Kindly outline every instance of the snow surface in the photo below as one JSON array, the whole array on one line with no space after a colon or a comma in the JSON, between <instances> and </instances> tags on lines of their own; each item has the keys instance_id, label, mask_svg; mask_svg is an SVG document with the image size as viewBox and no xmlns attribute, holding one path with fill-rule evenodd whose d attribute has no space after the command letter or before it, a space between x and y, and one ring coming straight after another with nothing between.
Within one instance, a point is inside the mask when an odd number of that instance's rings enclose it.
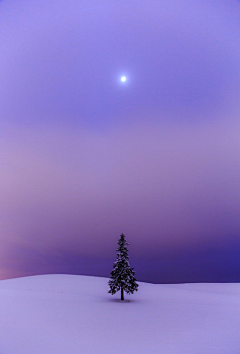
<instances>
[{"instance_id":1,"label":"snow surface","mask_svg":"<svg viewBox=\"0 0 240 354\"><path fill-rule=\"evenodd\" d=\"M160 285L140 283L138 292L126 297L124 303L119 300L119 293L113 296L107 293L108 289L107 279L95 277L70 275L43 275L0 281L0 354L131 354L240 354L240 284L198 284Z\"/></svg>"}]
</instances>

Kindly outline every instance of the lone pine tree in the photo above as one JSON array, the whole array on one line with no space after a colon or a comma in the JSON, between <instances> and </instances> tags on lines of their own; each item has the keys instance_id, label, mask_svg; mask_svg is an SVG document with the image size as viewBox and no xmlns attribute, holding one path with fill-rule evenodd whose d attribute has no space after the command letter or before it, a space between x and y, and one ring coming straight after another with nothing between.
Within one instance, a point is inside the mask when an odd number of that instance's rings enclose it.
<instances>
[{"instance_id":1,"label":"lone pine tree","mask_svg":"<svg viewBox=\"0 0 240 354\"><path fill-rule=\"evenodd\" d=\"M138 290L138 285L134 276L135 272L133 270L130 266L129 261L127 245L129 245L125 239L125 235L121 234L119 239L117 243L119 246L117 250L117 258L113 266L113 269L110 274L110 279L108 283L110 287L109 293L113 295L118 291L121 290L121 300L124 300L124 291L129 294L134 292Z\"/></svg>"}]
</instances>

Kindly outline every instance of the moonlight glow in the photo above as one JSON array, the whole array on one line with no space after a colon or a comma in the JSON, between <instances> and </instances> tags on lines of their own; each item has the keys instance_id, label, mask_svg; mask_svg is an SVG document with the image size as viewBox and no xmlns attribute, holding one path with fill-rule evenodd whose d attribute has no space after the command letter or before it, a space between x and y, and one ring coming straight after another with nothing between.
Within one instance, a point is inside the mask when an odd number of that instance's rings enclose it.
<instances>
[{"instance_id":1,"label":"moonlight glow","mask_svg":"<svg viewBox=\"0 0 240 354\"><path fill-rule=\"evenodd\" d=\"M120 82L126 82L127 79L126 76L122 76L120 80L122 81Z\"/></svg>"}]
</instances>

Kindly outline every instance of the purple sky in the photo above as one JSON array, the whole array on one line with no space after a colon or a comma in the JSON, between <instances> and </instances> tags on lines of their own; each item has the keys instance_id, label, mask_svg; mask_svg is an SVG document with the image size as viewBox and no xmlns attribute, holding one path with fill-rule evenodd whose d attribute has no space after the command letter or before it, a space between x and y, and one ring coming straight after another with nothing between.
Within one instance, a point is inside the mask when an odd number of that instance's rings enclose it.
<instances>
[{"instance_id":1,"label":"purple sky","mask_svg":"<svg viewBox=\"0 0 240 354\"><path fill-rule=\"evenodd\" d=\"M112 267L118 237L123 231L130 245L130 261L139 280L158 282L217 281L240 281L240 4L237 0L127 0L67 0L1 0L0 5L0 197L0 278L47 273L69 273L108 276ZM123 74L127 77L126 83L119 80Z\"/></svg>"}]
</instances>

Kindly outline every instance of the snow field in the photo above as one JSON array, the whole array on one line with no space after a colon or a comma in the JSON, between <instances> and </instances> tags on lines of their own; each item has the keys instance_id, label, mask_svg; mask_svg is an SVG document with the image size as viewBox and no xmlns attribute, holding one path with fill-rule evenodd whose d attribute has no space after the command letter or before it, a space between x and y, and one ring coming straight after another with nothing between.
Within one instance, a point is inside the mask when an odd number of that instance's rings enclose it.
<instances>
[{"instance_id":1,"label":"snow field","mask_svg":"<svg viewBox=\"0 0 240 354\"><path fill-rule=\"evenodd\" d=\"M240 354L240 284L194 284L162 285L139 283L139 291L131 295L125 295L125 302L120 302L120 292L113 296L108 293L108 279L95 277L71 275L43 275L0 281L0 354L136 354Z\"/></svg>"}]
</instances>

